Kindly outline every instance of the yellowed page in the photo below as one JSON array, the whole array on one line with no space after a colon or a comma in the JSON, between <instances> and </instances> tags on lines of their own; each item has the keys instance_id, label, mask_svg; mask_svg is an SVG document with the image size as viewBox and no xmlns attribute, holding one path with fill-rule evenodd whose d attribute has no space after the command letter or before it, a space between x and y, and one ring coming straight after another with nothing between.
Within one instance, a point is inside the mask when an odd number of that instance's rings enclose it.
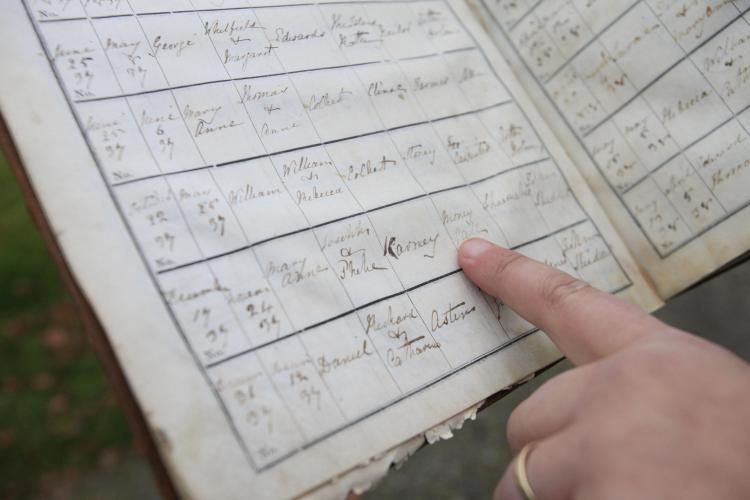
<instances>
[{"instance_id":1,"label":"yellowed page","mask_svg":"<svg viewBox=\"0 0 750 500\"><path fill-rule=\"evenodd\" d=\"M394 461L470 418L483 400L561 357L545 335L471 285L456 264L457 245L470 236L483 236L560 267L605 290L653 308L659 303L582 179L537 114L494 47L461 1L314 3L289 5L207 0L97 2L13 0L2 3L0 29L8 43L0 45L0 108L70 267L101 320L180 492L187 498L286 498L311 493L327 498L370 483Z\"/></svg>"},{"instance_id":2,"label":"yellowed page","mask_svg":"<svg viewBox=\"0 0 750 500\"><path fill-rule=\"evenodd\" d=\"M480 14L517 74L521 77L535 102L593 188L616 227L663 297L671 296L750 249L750 67L748 1L708 0L677 2L618 0L579 1L481 0Z\"/></svg>"}]
</instances>

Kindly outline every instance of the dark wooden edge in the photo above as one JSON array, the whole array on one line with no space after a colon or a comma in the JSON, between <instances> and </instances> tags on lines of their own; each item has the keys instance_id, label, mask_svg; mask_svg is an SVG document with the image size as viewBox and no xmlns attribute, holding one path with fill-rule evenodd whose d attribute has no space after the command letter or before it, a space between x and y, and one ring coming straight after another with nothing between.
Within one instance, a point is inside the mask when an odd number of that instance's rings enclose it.
<instances>
[{"instance_id":1,"label":"dark wooden edge","mask_svg":"<svg viewBox=\"0 0 750 500\"><path fill-rule=\"evenodd\" d=\"M160 456L154 435L150 431L143 413L118 362L111 344L100 322L82 290L76 281L67 263L30 181L3 117L0 112L0 149L4 152L23 195L29 213L62 277L65 284L73 299L79 314L83 321L88 340L93 348L114 390L118 404L123 409L134 436L137 449L149 462L155 482L163 498L168 499L179 499L177 491Z\"/></svg>"}]
</instances>

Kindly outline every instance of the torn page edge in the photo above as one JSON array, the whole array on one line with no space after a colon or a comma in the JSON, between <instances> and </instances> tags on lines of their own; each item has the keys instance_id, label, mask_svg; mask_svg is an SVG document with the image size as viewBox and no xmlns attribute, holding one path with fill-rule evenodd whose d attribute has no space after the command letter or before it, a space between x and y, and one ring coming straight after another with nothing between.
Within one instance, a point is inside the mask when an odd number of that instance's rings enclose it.
<instances>
[{"instance_id":1,"label":"torn page edge","mask_svg":"<svg viewBox=\"0 0 750 500\"><path fill-rule=\"evenodd\" d=\"M356 467L344 474L334 479L329 483L302 497L307 500L346 499L350 492L359 495L370 489L383 479L391 468L400 468L406 461L410 457L423 446L453 437L453 432L461 429L467 420L475 420L478 412L485 403L485 399L464 411L417 436Z\"/></svg>"},{"instance_id":2,"label":"torn page edge","mask_svg":"<svg viewBox=\"0 0 750 500\"><path fill-rule=\"evenodd\" d=\"M351 492L359 496L373 487L385 477L391 468L399 468L417 451L424 446L453 437L453 432L461 429L467 420L475 420L478 412L500 399L517 388L529 382L564 359L560 358L540 369L529 374L496 393L493 397L485 399L453 417L415 437L362 464L334 479L329 483L301 497L308 500L345 499Z\"/></svg>"}]
</instances>

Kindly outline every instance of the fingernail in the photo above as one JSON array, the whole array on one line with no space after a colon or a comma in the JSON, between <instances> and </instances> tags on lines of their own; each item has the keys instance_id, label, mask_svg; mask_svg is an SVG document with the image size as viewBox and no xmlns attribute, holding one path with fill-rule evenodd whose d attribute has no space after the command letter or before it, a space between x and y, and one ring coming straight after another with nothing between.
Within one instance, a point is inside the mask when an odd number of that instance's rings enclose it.
<instances>
[{"instance_id":1,"label":"fingernail","mask_svg":"<svg viewBox=\"0 0 750 500\"><path fill-rule=\"evenodd\" d=\"M479 258L480 255L494 246L493 244L485 240L477 238L473 238L464 242L460 248L460 254L462 258L471 260Z\"/></svg>"}]
</instances>

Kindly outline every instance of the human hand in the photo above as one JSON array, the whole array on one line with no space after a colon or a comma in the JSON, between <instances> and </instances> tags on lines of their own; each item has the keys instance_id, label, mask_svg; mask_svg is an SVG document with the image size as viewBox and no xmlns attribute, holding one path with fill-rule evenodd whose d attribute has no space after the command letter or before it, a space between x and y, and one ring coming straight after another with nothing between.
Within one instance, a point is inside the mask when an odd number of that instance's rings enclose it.
<instances>
[{"instance_id":1,"label":"human hand","mask_svg":"<svg viewBox=\"0 0 750 500\"><path fill-rule=\"evenodd\" d=\"M557 346L577 367L545 383L511 414L506 433L515 456L528 444L534 444L525 462L528 480L538 500L577 499L750 499L750 365L723 348L665 324L631 304L593 288L561 272L483 240L475 239L465 242L459 250L459 261L466 275L485 292L496 297L547 333ZM505 472L495 492L495 499L520 500L524 498L512 472L517 457Z\"/></svg>"}]
</instances>

